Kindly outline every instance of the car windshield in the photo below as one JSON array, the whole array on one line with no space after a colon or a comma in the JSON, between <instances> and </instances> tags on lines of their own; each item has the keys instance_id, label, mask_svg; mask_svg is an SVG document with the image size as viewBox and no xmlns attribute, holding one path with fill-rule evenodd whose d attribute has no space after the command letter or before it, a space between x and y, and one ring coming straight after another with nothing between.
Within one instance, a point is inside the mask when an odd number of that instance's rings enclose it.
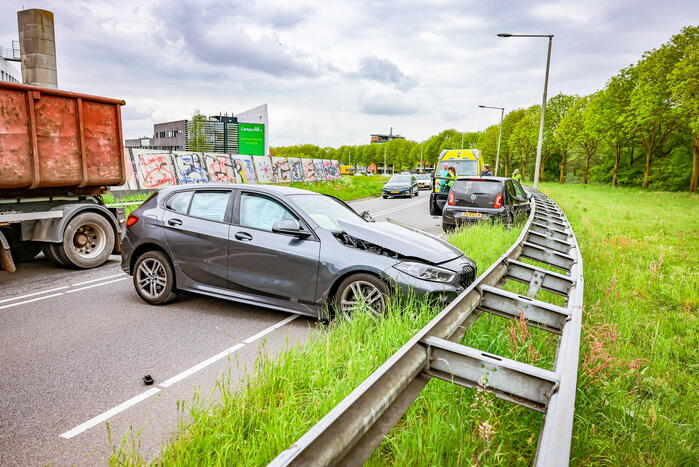
<instances>
[{"instance_id":1,"label":"car windshield","mask_svg":"<svg viewBox=\"0 0 699 467\"><path fill-rule=\"evenodd\" d=\"M367 222L353 210L342 203L331 197L318 194L304 194L302 195L290 195L289 197L295 203L322 228L332 231L341 231L338 221L353 223Z\"/></svg>"},{"instance_id":2,"label":"car windshield","mask_svg":"<svg viewBox=\"0 0 699 467\"><path fill-rule=\"evenodd\" d=\"M408 175L394 175L389 179L388 183L409 183L410 181L410 176Z\"/></svg>"},{"instance_id":3,"label":"car windshield","mask_svg":"<svg viewBox=\"0 0 699 467\"><path fill-rule=\"evenodd\" d=\"M429 174L419 174L415 176L417 180L429 180L431 179L431 175Z\"/></svg>"},{"instance_id":4,"label":"car windshield","mask_svg":"<svg viewBox=\"0 0 699 467\"><path fill-rule=\"evenodd\" d=\"M480 175L478 172L478 161L470 159L448 159L440 162L439 167L439 177L443 177L444 172L446 171L445 167L454 167L458 176L467 176Z\"/></svg>"}]
</instances>

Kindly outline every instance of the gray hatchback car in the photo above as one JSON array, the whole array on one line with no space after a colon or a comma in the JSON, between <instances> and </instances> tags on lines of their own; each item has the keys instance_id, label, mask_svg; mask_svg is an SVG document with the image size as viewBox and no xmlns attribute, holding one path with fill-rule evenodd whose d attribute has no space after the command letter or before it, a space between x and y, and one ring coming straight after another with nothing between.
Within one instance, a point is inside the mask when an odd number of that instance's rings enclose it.
<instances>
[{"instance_id":1,"label":"gray hatchback car","mask_svg":"<svg viewBox=\"0 0 699 467\"><path fill-rule=\"evenodd\" d=\"M404 225L392 222L375 222L367 214L359 215L347 204L332 197L290 187L276 186L211 184L181 186L164 189L153 195L128 217L126 235L122 243L122 269L132 276L135 289L141 298L151 304L166 304L180 290L328 319L326 309L349 314L362 303L378 314L384 312L388 295L394 291L433 295L445 302L450 301L475 279L477 266L458 249L436 237Z\"/></svg>"}]
</instances>

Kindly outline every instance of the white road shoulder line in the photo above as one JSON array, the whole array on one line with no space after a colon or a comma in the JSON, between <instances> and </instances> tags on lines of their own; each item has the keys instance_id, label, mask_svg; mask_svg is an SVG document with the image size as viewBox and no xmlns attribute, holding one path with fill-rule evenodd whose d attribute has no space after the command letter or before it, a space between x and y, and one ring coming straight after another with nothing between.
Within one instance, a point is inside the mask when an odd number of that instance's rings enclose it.
<instances>
[{"instance_id":1,"label":"white road shoulder line","mask_svg":"<svg viewBox=\"0 0 699 467\"><path fill-rule=\"evenodd\" d=\"M127 274L123 273L119 273L119 274L112 275L99 278L71 284L72 287L75 287L91 283L97 282L102 280L111 279L117 277L124 276Z\"/></svg>"},{"instance_id":2,"label":"white road shoulder line","mask_svg":"<svg viewBox=\"0 0 699 467\"><path fill-rule=\"evenodd\" d=\"M53 294L36 298L19 302L14 303L7 305L0 306L0 309L4 309L29 303L41 300L52 298L58 296L63 295L63 293L55 293L57 294Z\"/></svg>"},{"instance_id":3,"label":"white road shoulder line","mask_svg":"<svg viewBox=\"0 0 699 467\"><path fill-rule=\"evenodd\" d=\"M159 384L162 388L167 388L204 368L229 355L244 347L246 344L237 344L192 367Z\"/></svg>"},{"instance_id":4,"label":"white road shoulder line","mask_svg":"<svg viewBox=\"0 0 699 467\"><path fill-rule=\"evenodd\" d=\"M94 284L87 286L75 289L68 290L64 293L68 294L76 292L95 287L106 285L128 279L128 277L125 277L121 278L105 282Z\"/></svg>"},{"instance_id":5,"label":"white road shoulder line","mask_svg":"<svg viewBox=\"0 0 699 467\"><path fill-rule=\"evenodd\" d=\"M69 439L105 421L115 415L133 406L155 394L162 390L158 388L152 388L97 416L60 435L62 438Z\"/></svg>"},{"instance_id":6,"label":"white road shoulder line","mask_svg":"<svg viewBox=\"0 0 699 467\"><path fill-rule=\"evenodd\" d=\"M167 388L221 359L239 350L249 344L259 339L299 317L301 315L292 315L246 339L241 343L235 345L219 353L159 384L160 388ZM101 423L157 393L162 390L157 387L144 392L93 418L60 435L67 440ZM118 279L114 282L124 279Z\"/></svg>"},{"instance_id":7,"label":"white road shoulder line","mask_svg":"<svg viewBox=\"0 0 699 467\"><path fill-rule=\"evenodd\" d=\"M249 344L259 339L299 317L301 315L292 315L270 327L242 341L246 344Z\"/></svg>"},{"instance_id":8,"label":"white road shoulder line","mask_svg":"<svg viewBox=\"0 0 699 467\"><path fill-rule=\"evenodd\" d=\"M55 292L55 291L67 289L70 286L62 286L55 288L46 290L20 296L18 296L6 299L0 300L0 303L4 303L34 296L41 295L47 293Z\"/></svg>"},{"instance_id":9,"label":"white road shoulder line","mask_svg":"<svg viewBox=\"0 0 699 467\"><path fill-rule=\"evenodd\" d=\"M0 304L14 301L19 300L26 298L49 293L74 287L86 284L127 275L124 273L106 276L95 279L80 282L68 285L27 294L4 299L0 300ZM14 306L29 302L19 302L9 306L5 306L4 308L9 308L10 306ZM51 295L51 297L55 297L56 295L60 295L63 293L59 294ZM70 293L69 291L64 293ZM0 307L1 310L3 307Z\"/></svg>"},{"instance_id":10,"label":"white road shoulder line","mask_svg":"<svg viewBox=\"0 0 699 467\"><path fill-rule=\"evenodd\" d=\"M419 201L407 204L392 208L387 210L381 211L371 214L373 216L380 216L397 211L411 207L412 207L427 201L428 200L424 199Z\"/></svg>"}]
</instances>

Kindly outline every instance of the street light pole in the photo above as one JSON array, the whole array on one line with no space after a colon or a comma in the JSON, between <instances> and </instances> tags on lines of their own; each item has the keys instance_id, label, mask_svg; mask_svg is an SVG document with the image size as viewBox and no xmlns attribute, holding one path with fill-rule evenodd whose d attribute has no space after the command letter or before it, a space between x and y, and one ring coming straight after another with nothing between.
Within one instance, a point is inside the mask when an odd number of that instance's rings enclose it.
<instances>
[{"instance_id":1,"label":"street light pole","mask_svg":"<svg viewBox=\"0 0 699 467\"><path fill-rule=\"evenodd\" d=\"M499 161L499 156L501 139L502 127L504 115L504 107L499 107L479 105L478 107L482 108L497 109L501 110L501 117L499 127L499 131L497 145L496 159L495 170L495 177L498 173Z\"/></svg>"},{"instance_id":2,"label":"street light pole","mask_svg":"<svg viewBox=\"0 0 699 467\"><path fill-rule=\"evenodd\" d=\"M547 99L547 89L549 74L552 43L553 35L522 35L503 33L499 33L499 37L548 37L548 44L547 59L542 104L537 151L535 167L534 184L534 188L538 189L539 175L541 163L541 157L543 142L543 134L545 118L545 111Z\"/></svg>"},{"instance_id":3,"label":"street light pole","mask_svg":"<svg viewBox=\"0 0 699 467\"><path fill-rule=\"evenodd\" d=\"M387 171L386 151L386 146L384 146L384 175L386 175Z\"/></svg>"}]
</instances>

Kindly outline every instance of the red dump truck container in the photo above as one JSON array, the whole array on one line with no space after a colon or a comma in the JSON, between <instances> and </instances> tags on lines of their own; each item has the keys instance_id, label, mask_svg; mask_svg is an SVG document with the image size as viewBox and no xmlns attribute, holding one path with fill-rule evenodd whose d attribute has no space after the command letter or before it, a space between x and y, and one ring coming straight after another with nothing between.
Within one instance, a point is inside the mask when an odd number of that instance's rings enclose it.
<instances>
[{"instance_id":1,"label":"red dump truck container","mask_svg":"<svg viewBox=\"0 0 699 467\"><path fill-rule=\"evenodd\" d=\"M78 193L100 193L104 186L124 184L126 178L120 108L125 101L6 82L0 82L0 197L7 195L9 191L22 193L71 191Z\"/></svg>"},{"instance_id":2,"label":"red dump truck container","mask_svg":"<svg viewBox=\"0 0 699 467\"><path fill-rule=\"evenodd\" d=\"M125 215L123 207L106 207L100 195L111 185L122 185L126 178L120 108L125 101L4 82L0 82L0 270L15 271L15 262L30 261L42 252L46 258L63 267L82 268L99 267L110 255L120 253L120 240L124 233Z\"/></svg>"}]
</instances>

